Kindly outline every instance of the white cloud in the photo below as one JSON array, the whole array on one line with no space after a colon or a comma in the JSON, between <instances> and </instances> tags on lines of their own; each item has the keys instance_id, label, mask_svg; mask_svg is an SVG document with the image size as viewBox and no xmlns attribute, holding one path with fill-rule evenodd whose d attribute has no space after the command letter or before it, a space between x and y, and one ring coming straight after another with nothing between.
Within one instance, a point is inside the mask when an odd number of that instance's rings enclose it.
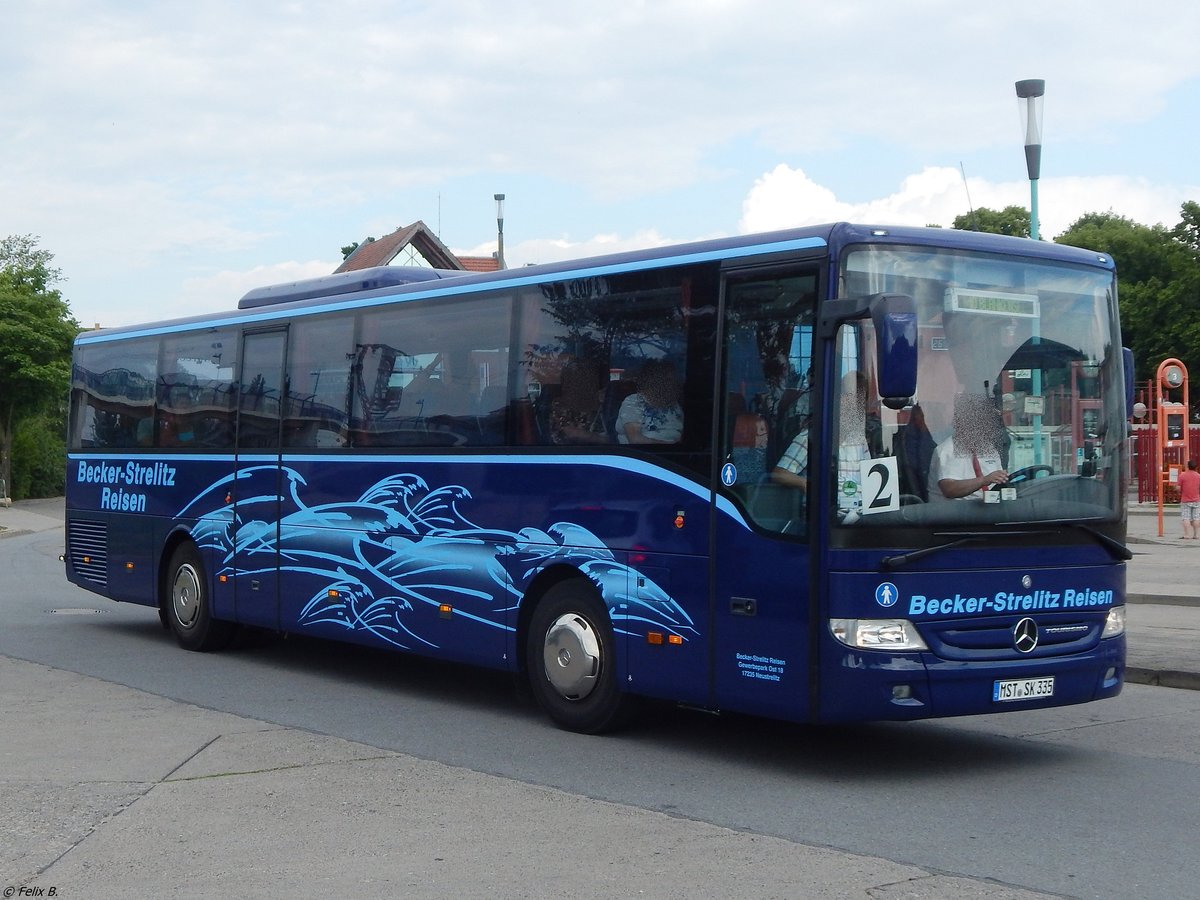
<instances>
[{"instance_id":1,"label":"white cloud","mask_svg":"<svg viewBox=\"0 0 1200 900\"><path fill-rule=\"evenodd\" d=\"M950 226L955 218L973 208L1001 209L1010 205L1029 208L1029 182L1021 181L995 183L977 177L964 180L960 171L949 167L931 167L904 179L898 191L885 197L858 203L841 202L832 190L813 181L801 170L781 164L755 181L743 203L740 231L752 232L838 221L872 224ZM1039 181L1039 217L1042 236L1049 239L1061 233L1084 213L1110 211L1145 224L1176 224L1181 204L1200 193L1199 187L1155 184L1148 179L1121 176L1045 178Z\"/></svg>"},{"instance_id":2,"label":"white cloud","mask_svg":"<svg viewBox=\"0 0 1200 900\"><path fill-rule=\"evenodd\" d=\"M160 318L172 318L233 309L242 296L252 289L330 275L341 261L312 260L305 262L291 261L256 267L243 271L224 271L205 276L188 278L182 282L180 295L166 302L158 312Z\"/></svg>"},{"instance_id":3,"label":"white cloud","mask_svg":"<svg viewBox=\"0 0 1200 900\"><path fill-rule=\"evenodd\" d=\"M838 201L833 191L812 181L804 172L781 163L776 168L760 177L751 189L744 202L740 230L744 232L756 232L828 222L854 219L853 208L850 204Z\"/></svg>"},{"instance_id":4,"label":"white cloud","mask_svg":"<svg viewBox=\"0 0 1200 900\"><path fill-rule=\"evenodd\" d=\"M679 238L673 239L660 234L657 230L649 229L626 236L615 234L598 234L590 238L574 240L567 238L534 238L506 245L505 250L506 263L509 268L579 259L657 247L679 242ZM472 256L491 256L495 251L497 244L493 241L477 245L473 248L453 251L461 255ZM698 239L693 237L684 240Z\"/></svg>"}]
</instances>

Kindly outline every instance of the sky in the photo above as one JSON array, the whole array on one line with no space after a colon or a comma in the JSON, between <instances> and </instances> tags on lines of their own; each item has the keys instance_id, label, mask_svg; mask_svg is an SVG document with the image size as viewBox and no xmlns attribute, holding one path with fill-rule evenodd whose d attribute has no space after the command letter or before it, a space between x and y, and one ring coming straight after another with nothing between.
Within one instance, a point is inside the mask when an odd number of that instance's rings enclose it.
<instances>
[{"instance_id":1,"label":"sky","mask_svg":"<svg viewBox=\"0 0 1200 900\"><path fill-rule=\"evenodd\" d=\"M1029 190L1015 81L1045 78L1039 207L1041 235L1051 239L1087 212L1112 212L1145 224L1175 225L1182 202L1200 199L1200 5L1191 0L1135 4L1096 0L1011 0L1003 5L940 0L810 2L806 0L526 0L512 5L485 0L343 0L339 3L201 0L29 0L6 5L0 42L0 235L34 234L65 275L60 289L81 324L121 325L232 308L250 288L328 274L341 262L341 246L422 220L459 254L489 255L496 249L496 193L505 193L505 258L510 267L708 238L842 220L871 224L946 226L973 207L1029 206Z\"/></svg>"}]
</instances>

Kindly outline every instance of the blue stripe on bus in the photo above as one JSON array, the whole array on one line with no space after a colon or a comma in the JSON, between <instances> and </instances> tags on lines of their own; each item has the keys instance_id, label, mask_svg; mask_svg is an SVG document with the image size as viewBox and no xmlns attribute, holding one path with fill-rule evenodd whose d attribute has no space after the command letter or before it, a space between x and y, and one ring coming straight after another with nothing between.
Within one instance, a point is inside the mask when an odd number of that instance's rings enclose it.
<instances>
[{"instance_id":1,"label":"blue stripe on bus","mask_svg":"<svg viewBox=\"0 0 1200 900\"><path fill-rule=\"evenodd\" d=\"M509 457L476 455L462 456L406 455L402 458L406 464L543 465L590 465L643 475L684 491L707 503L711 492L699 484L646 461L630 457L578 455L567 456ZM387 456L354 454L320 455L292 454L284 453L284 462L362 463L379 462ZM235 462L233 454L158 454L138 453L127 456L143 460L165 460L199 462ZM749 526L742 514L728 498L717 495L716 507L748 531ZM274 454L245 454L236 458L245 464L270 464L278 462L280 457ZM110 460L123 456L118 452L101 454L70 453L67 458L75 461Z\"/></svg>"},{"instance_id":2,"label":"blue stripe on bus","mask_svg":"<svg viewBox=\"0 0 1200 900\"><path fill-rule=\"evenodd\" d=\"M501 280L492 279L463 285L451 285L407 293L368 298L347 298L301 309L271 310L250 314L232 313L214 318L185 323L167 323L142 329L120 330L112 334L81 334L76 340L76 345L81 345L233 325L249 325L349 309L362 308L443 296L464 295L578 278L592 277L662 268L678 265L741 258L758 255L827 247L826 241L818 237L804 238L631 261L627 260L584 268Z\"/></svg>"}]
</instances>

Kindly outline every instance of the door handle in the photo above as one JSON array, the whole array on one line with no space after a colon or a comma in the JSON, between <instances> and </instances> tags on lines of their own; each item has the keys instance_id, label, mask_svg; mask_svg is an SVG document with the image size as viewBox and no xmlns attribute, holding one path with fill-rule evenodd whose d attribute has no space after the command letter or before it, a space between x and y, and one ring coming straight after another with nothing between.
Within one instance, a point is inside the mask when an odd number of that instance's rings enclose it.
<instances>
[{"instance_id":1,"label":"door handle","mask_svg":"<svg viewBox=\"0 0 1200 900\"><path fill-rule=\"evenodd\" d=\"M730 601L730 610L733 615L748 616L756 616L757 612L757 600L752 598L732 597Z\"/></svg>"}]
</instances>

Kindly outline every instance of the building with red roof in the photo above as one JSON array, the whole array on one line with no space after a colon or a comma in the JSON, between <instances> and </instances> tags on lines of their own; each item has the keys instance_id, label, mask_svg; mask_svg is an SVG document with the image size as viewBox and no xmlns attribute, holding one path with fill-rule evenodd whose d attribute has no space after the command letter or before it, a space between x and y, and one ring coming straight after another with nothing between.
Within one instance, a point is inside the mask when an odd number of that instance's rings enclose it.
<instances>
[{"instance_id":1,"label":"building with red roof","mask_svg":"<svg viewBox=\"0 0 1200 900\"><path fill-rule=\"evenodd\" d=\"M369 239L360 244L334 272L340 273L387 265L417 266L427 268L483 272L498 271L499 265L496 257L457 256L420 220L377 239Z\"/></svg>"}]
</instances>

